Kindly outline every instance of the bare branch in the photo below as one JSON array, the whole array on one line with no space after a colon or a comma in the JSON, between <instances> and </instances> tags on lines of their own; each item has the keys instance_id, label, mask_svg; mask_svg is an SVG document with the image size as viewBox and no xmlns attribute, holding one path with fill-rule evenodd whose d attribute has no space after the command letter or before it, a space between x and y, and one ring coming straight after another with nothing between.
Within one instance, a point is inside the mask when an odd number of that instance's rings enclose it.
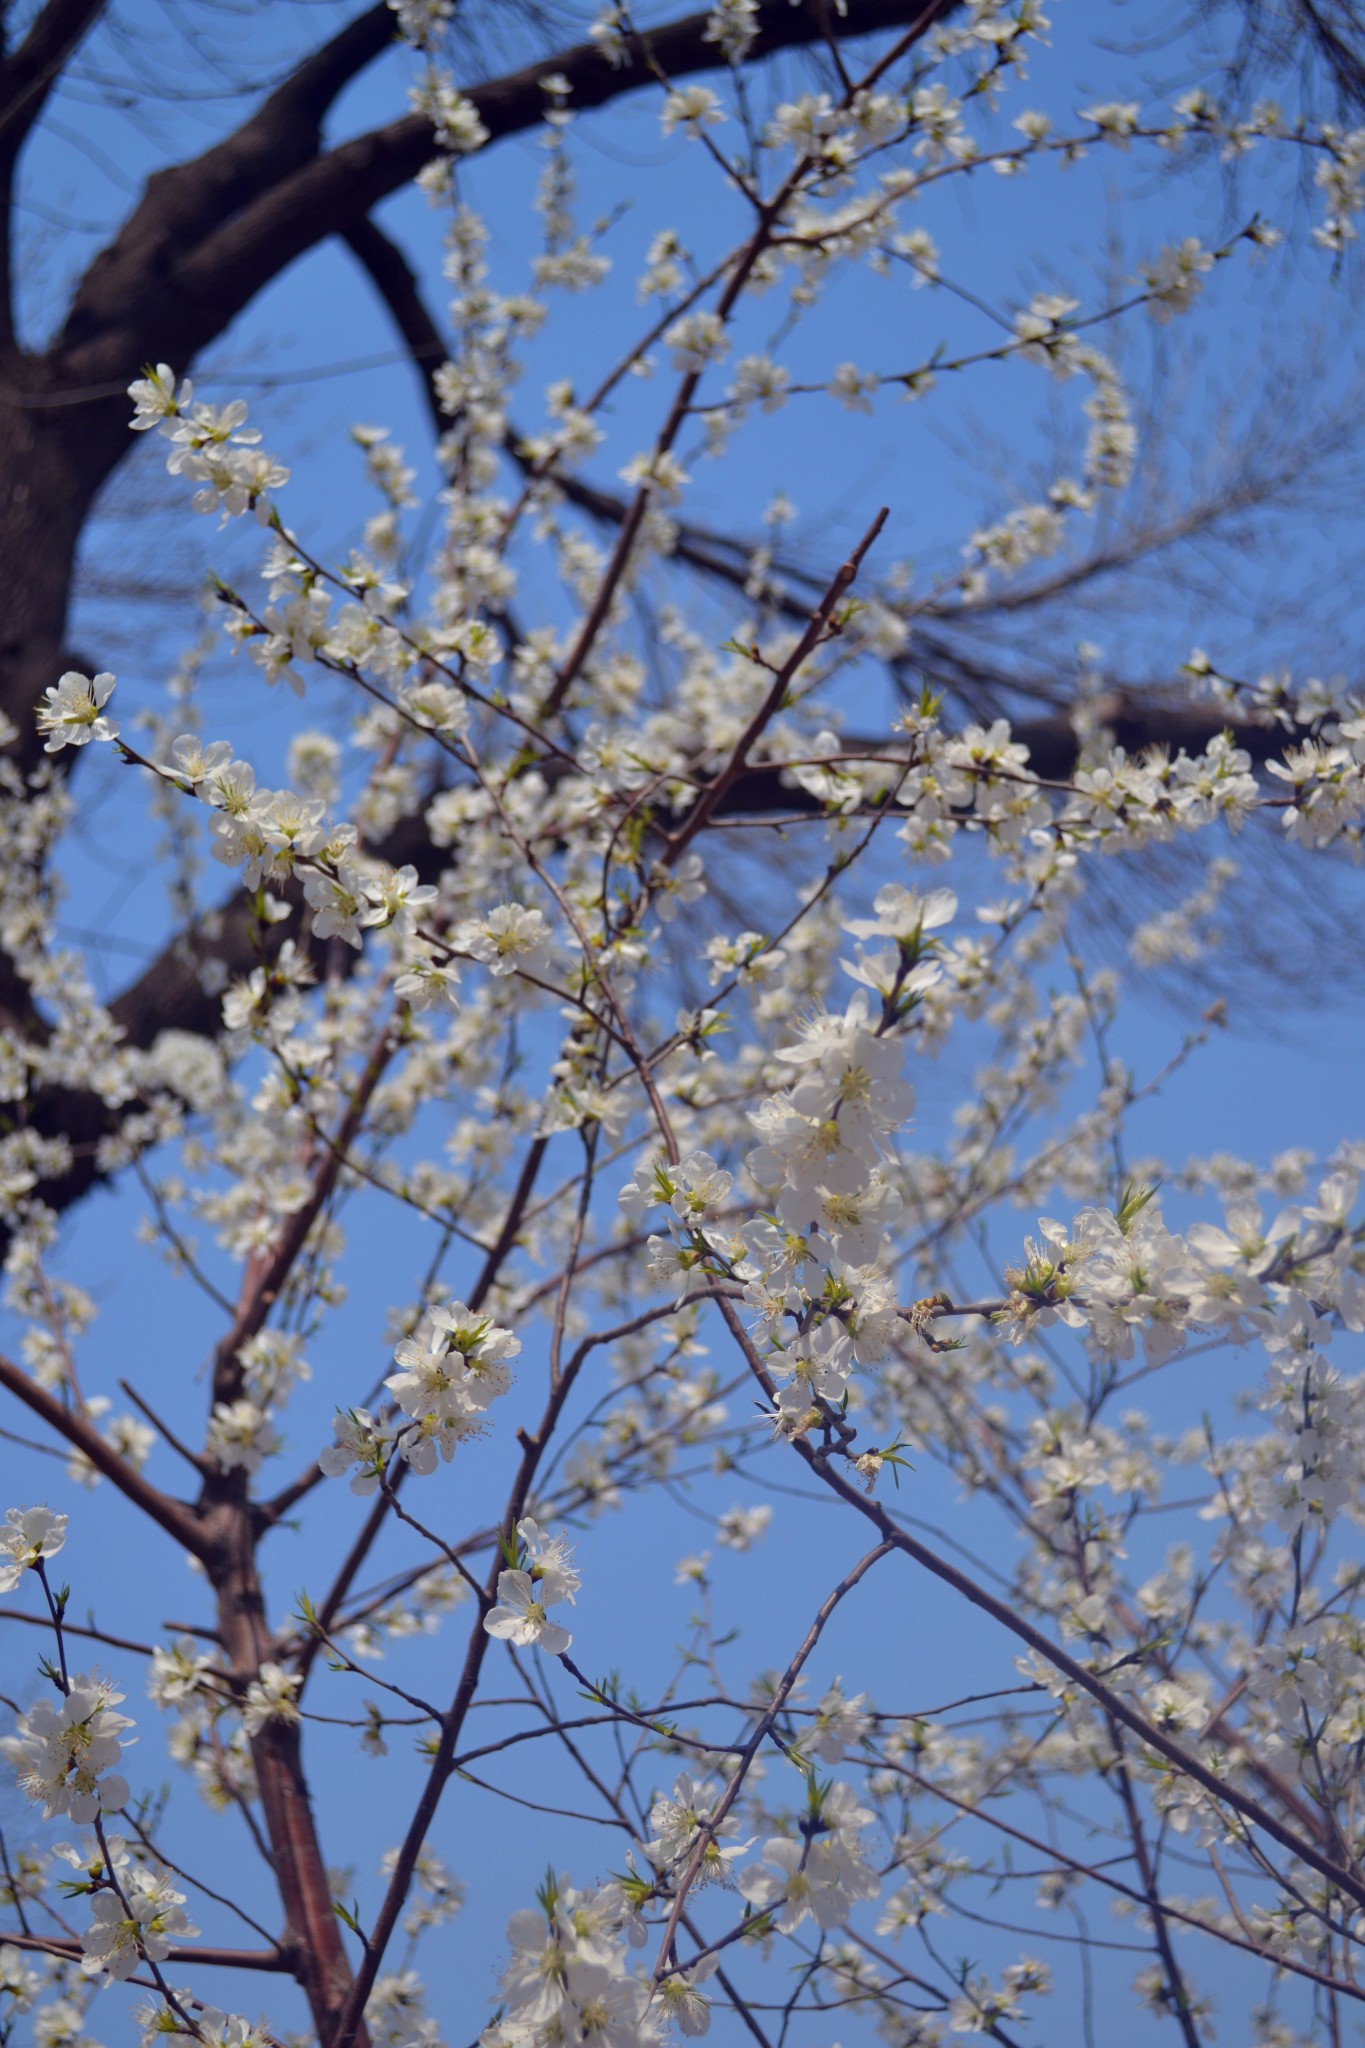
<instances>
[{"instance_id":1,"label":"bare branch","mask_svg":"<svg viewBox=\"0 0 1365 2048\"><path fill-rule=\"evenodd\" d=\"M196 1943L192 1946L172 1946L166 1951L165 1960L178 1966L203 1965L210 1968L225 1968L267 1973L288 1972L292 1967L285 1953L272 1950L241 1950L215 1947ZM26 1951L79 1960L85 1954L80 1942L64 1938L5 1931L4 1943Z\"/></svg>"},{"instance_id":2,"label":"bare branch","mask_svg":"<svg viewBox=\"0 0 1365 2048\"><path fill-rule=\"evenodd\" d=\"M104 8L107 0L47 0L14 53L0 65L0 159L6 191L19 148L39 117L65 63Z\"/></svg>"},{"instance_id":3,"label":"bare branch","mask_svg":"<svg viewBox=\"0 0 1365 2048\"><path fill-rule=\"evenodd\" d=\"M202 1561L209 1548L203 1528L193 1510L184 1503L158 1490L112 1448L83 1416L59 1402L18 1365L0 1355L0 1384L81 1454L135 1506L142 1510L153 1522Z\"/></svg>"},{"instance_id":4,"label":"bare branch","mask_svg":"<svg viewBox=\"0 0 1365 2048\"><path fill-rule=\"evenodd\" d=\"M417 278L401 249L368 217L348 227L343 238L365 269L388 309L420 375L434 430L439 437L449 425L437 395L435 374L446 353L442 337L422 297Z\"/></svg>"}]
</instances>

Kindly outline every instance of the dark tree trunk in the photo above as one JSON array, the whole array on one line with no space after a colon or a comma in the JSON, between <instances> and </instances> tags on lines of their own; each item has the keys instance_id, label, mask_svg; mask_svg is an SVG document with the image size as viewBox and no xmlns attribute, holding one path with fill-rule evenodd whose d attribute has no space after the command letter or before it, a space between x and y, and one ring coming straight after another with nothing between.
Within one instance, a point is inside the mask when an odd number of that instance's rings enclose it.
<instances>
[{"instance_id":1,"label":"dark tree trunk","mask_svg":"<svg viewBox=\"0 0 1365 2048\"><path fill-rule=\"evenodd\" d=\"M42 405L45 390L31 377L16 387L16 370L22 378L23 364L5 366L5 392L0 393L0 706L18 730L9 752L27 770L41 755L42 743L35 724L35 707L62 671L74 567L81 531L106 470L90 440L83 444L75 410ZM22 395L31 403L14 404Z\"/></svg>"}]
</instances>

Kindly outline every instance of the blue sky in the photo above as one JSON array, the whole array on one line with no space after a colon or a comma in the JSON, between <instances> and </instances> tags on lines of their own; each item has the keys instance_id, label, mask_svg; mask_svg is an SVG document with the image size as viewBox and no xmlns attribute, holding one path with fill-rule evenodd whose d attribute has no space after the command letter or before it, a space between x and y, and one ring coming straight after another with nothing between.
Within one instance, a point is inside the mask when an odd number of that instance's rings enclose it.
<instances>
[{"instance_id":1,"label":"blue sky","mask_svg":"<svg viewBox=\"0 0 1365 2048\"><path fill-rule=\"evenodd\" d=\"M1017 364L950 384L913 408L884 397L868 421L810 399L748 429L739 458L699 475L690 513L751 531L774 490L790 492L804 557L828 569L882 501L892 510L880 566L912 561L921 577L951 562L974 523L1008 509L1020 474L1045 462L1054 429L1077 445L1081 391ZM248 394L271 447L296 469L285 512L324 551L340 551L368 511L351 423L389 424L435 489L422 401L382 310L343 249L327 243L260 296L218 350L219 374L197 373L205 397ZM1179 180L1136 158L1109 157L1015 182L973 179L923 207L954 280L1007 312L1043 287L1099 304L1165 241L1193 232L1211 245L1258 207L1289 225L1305 201L1281 162L1252 163L1235 191L1216 168ZM1212 421L1220 393L1245 432L1272 433L1262 396L1269 379L1280 415L1346 401L1357 372L1356 284L1317 254L1291 250L1255 265L1246 250L1216 275L1195 321L1157 334L1137 322L1122 346L1136 388L1160 393L1170 440L1161 488L1174 503L1216 471L1226 452ZM1326 456L1321 489L1231 547L1086 624L1110 675L1164 679L1197 640L1231 669L1294 662L1350 671L1360 659L1350 575L1361 545L1358 506ZM731 1674L783 1663L818 1594L860 1546L822 1505L776 1494L758 1600L741 1561L716 1551L707 1529L741 1489L722 1478L584 1532L585 1591L575 1618L588 1670L628 1657L641 1689L666 1681L695 1596L671 1582L675 1559L702 1546L715 1551L718 1614L741 1621ZM1145 1110L1132 1138L1137 1155L1237 1150L1263 1162L1294 1144L1322 1153L1365 1124L1354 986L1336 958L1320 956L1294 978L1242 976L1224 1030ZM602 292L562 303L529 355L517 420L536 425L550 378L587 380L635 329L634 275L651 234L670 223L701 253L720 244L733 211L681 140L662 140L644 95L574 130L584 223L622 211L602 243L617 266ZM94 1291L102 1312L87 1350L93 1384L109 1389L126 1373L190 1428L215 1325L135 1247L139 1201L99 1194L63 1227L62 1266ZM465 1914L430 1957L434 2005L453 2048L480 2025L508 1910L526 1901L546 1859L570 1862L582 1880L620 1860L615 1841L585 1866L580 1831L459 1786L434 1840L473 1893ZM846 1610L831 1629L813 1689L840 1670L906 1711L929 1707L1001 1667L987 1626L902 1573L894 1592ZM111 987L166 933L167 909L150 859L154 839L126 770L83 761L87 816L69 864L71 929L100 935L92 957ZM84 88L58 107L26 160L27 193L38 207L94 224L110 219L152 165L200 146L229 103L167 107L149 137ZM802 327L790 363L900 368L993 332L981 313L898 280L854 282ZM66 1562L75 1612L97 1606L135 1635L202 1611L194 1579L106 1490L78 1506ZM290 1414L290 1464L325 1438L335 1385L373 1377L386 1307L419 1270L423 1248L373 1225L376 1257L354 1262L351 1302L314 1357L315 1385ZM1152 28L1133 8L1060 3L1051 51L1001 113L1039 105L1065 126L1074 107L1133 88L1134 60L1114 47ZM345 1802L340 1859L355 1857L361 1905L373 1905L377 1852L398 1837L411 1768L397 1752L382 1768L356 1763L353 1735L317 1730L319 1803ZM190 605L151 616L111 594L83 599L72 636L98 666L118 669L123 717L158 698L176 653L198 630ZM539 241L529 204L543 156L535 138L519 138L469 165L465 188L492 228L495 284L520 289ZM253 670L215 657L200 695L205 725L276 774L294 707L266 694ZM355 1503L340 1485L327 1490L307 1542L276 1536L278 1599L320 1582L354 1526ZM1137 985L1119 1043L1140 1074L1163 1066L1205 999ZM89 563L181 573L161 517L95 529ZM387 118L401 105L404 59L396 53L356 85L336 112L338 134ZM415 194L385 206L382 221L437 280L439 223ZM628 389L609 446L622 457L643 442L658 404L658 383ZM925 1521L965 1528L956 1491L926 1461L911 1483ZM183 561L234 570L256 542L199 523ZM495 1500L503 1471L491 1445L460 1472L460 1518ZM1136 68L1154 80L1185 82L1192 59L1171 12L1171 32ZM54 278L99 241L69 226L47 230ZM95 2029L116 2048L132 2038L117 1990L100 1999ZM2 1443L7 1500L34 1492L32 1460ZM549 1760L522 1764L510 1782L526 1798L554 1792ZM1200 1366L1209 1405L1227 1399L1238 1361ZM943 1084L926 1071L918 1142L931 1142ZM155 504L177 493L145 450L139 485ZM139 1766L155 1777L152 1713L133 1698L143 1724ZM186 1805L177 1824L186 1856L197 1850L202 1817ZM340 728L341 705L315 690L309 715ZM1065 675L1077 666L1074 638L1043 650ZM6 1664L17 1669L29 1638L6 1628ZM751 346L778 320L775 306L753 312ZM37 338L51 294L35 289L30 332ZM131 18L151 35L160 13L138 0ZM235 1849L213 1867L232 1880L248 1865ZM1160 2037L1135 2016L1123 2043ZM781 90L800 87L803 67L787 59ZM791 2048L829 2048L808 2026ZM424 1674L457 1655L453 1633ZM1348 876L1342 901L1358 915L1361 895ZM155 1475L174 1483L164 1448Z\"/></svg>"}]
</instances>

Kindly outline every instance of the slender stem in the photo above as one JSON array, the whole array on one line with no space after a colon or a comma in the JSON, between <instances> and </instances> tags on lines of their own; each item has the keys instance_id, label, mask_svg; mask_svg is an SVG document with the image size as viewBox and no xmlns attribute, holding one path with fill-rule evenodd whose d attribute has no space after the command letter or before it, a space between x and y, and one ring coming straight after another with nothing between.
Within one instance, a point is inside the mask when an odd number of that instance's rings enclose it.
<instances>
[{"instance_id":1,"label":"slender stem","mask_svg":"<svg viewBox=\"0 0 1365 2048\"><path fill-rule=\"evenodd\" d=\"M292 1967L287 1957L273 1949L241 1950L195 1943L191 1946L172 1946L164 1960L176 1966L202 1966L275 1974L288 1973ZM80 1961L84 1953L80 1941L59 1937L6 1931L3 1937L4 1943L26 1950Z\"/></svg>"},{"instance_id":2,"label":"slender stem","mask_svg":"<svg viewBox=\"0 0 1365 2048\"><path fill-rule=\"evenodd\" d=\"M1234 1809L1359 1904L1365 1907L1365 1878L1344 1867L1287 1826L1261 1802L1218 1775L1135 1708L1125 1698L1036 1627L1017 1608L1000 1599L897 1524L879 1504L859 1491L831 1467L828 1454L797 1438L793 1447L806 1464L832 1491L872 1523L884 1539L1002 1625L1096 1700L1106 1711L1216 1801ZM732 1304L722 1298L719 1310L771 1401L776 1391Z\"/></svg>"},{"instance_id":3,"label":"slender stem","mask_svg":"<svg viewBox=\"0 0 1365 2048\"><path fill-rule=\"evenodd\" d=\"M885 1539L862 1558L824 1600L800 1646L794 1654L740 1753L740 1758L715 1808L699 1828L697 1840L682 1874L676 1881L674 1899L652 1976L653 1987L668 1973L677 1929L689 1892L699 1873L708 1849L717 1838L718 1828L737 1799L760 1746L767 1737L832 1614L843 1599L893 1546Z\"/></svg>"}]
</instances>

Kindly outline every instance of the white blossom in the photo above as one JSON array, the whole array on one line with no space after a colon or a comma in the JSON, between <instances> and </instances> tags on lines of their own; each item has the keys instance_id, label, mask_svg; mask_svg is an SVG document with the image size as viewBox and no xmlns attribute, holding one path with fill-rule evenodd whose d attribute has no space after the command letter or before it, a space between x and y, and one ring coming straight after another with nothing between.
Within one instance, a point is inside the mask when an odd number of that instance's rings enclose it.
<instances>
[{"instance_id":1,"label":"white blossom","mask_svg":"<svg viewBox=\"0 0 1365 2048\"><path fill-rule=\"evenodd\" d=\"M0 1593L10 1593L18 1586L25 1571L35 1569L47 1559L57 1555L64 1546L69 1517L40 1506L26 1509L12 1508L6 1510L4 1527L0 1529Z\"/></svg>"}]
</instances>

